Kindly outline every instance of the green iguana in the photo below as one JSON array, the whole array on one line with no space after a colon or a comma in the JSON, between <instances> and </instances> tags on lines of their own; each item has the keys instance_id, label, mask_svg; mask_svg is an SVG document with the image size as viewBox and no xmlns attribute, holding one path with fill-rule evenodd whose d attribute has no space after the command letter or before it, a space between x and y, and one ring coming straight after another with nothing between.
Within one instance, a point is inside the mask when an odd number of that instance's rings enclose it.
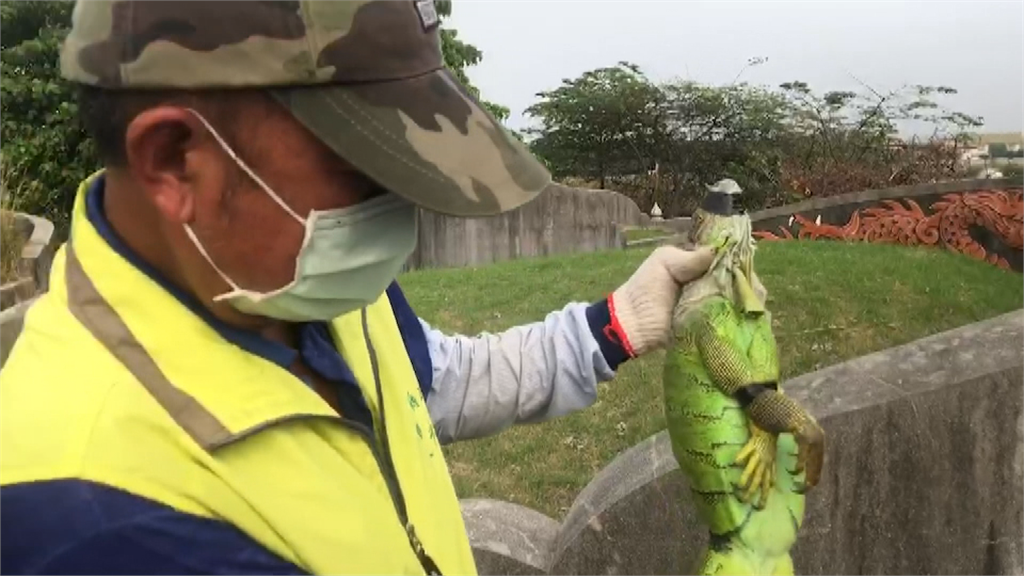
<instances>
[{"instance_id":1,"label":"green iguana","mask_svg":"<svg viewBox=\"0 0 1024 576\"><path fill-rule=\"evenodd\" d=\"M741 209L741 190L733 180L723 180L709 189L701 208L694 214L690 237L692 243L717 247L717 257L706 275L684 287L674 313L674 341L669 345L664 376L665 408L673 451L682 471L687 475L699 517L710 528L711 540L696 570L700 574L794 574L790 552L804 515L804 492L818 482L823 461L824 433L814 419L779 388L779 362L769 314L765 307L766 291L753 269L754 244L749 216Z\"/></svg>"}]
</instances>

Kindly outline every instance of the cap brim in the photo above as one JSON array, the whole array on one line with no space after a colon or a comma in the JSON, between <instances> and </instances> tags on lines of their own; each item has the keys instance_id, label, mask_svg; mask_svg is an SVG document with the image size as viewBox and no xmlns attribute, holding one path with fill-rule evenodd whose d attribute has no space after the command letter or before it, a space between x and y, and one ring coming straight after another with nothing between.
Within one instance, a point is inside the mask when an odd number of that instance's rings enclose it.
<instances>
[{"instance_id":1,"label":"cap brim","mask_svg":"<svg viewBox=\"0 0 1024 576\"><path fill-rule=\"evenodd\" d=\"M269 90L272 95L299 121L341 157L382 186L429 210L456 216L485 216L499 214L516 208L535 198L552 180L548 171L520 141L506 131L464 88L447 70L439 70L422 76L388 82Z\"/></svg>"}]
</instances>

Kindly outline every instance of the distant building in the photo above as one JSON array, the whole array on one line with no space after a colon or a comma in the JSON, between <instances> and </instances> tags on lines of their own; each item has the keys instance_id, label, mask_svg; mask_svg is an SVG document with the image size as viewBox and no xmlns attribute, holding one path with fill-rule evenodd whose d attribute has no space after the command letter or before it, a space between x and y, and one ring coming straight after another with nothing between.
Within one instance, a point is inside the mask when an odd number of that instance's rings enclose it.
<instances>
[{"instance_id":1,"label":"distant building","mask_svg":"<svg viewBox=\"0 0 1024 576\"><path fill-rule=\"evenodd\" d=\"M1018 152L1024 148L1024 136L1019 133L986 133L975 135L968 141L960 156L963 164L969 168L981 165L989 166L990 161L1000 165L1008 161L1006 158L992 158L991 154L995 153L999 156L1003 156L1002 149L1012 153ZM978 176L982 178L999 178L1003 175L993 176L1000 171L987 168ZM992 148L997 147L1001 150L997 152Z\"/></svg>"},{"instance_id":2,"label":"distant building","mask_svg":"<svg viewBox=\"0 0 1024 576\"><path fill-rule=\"evenodd\" d=\"M985 168L978 174L977 178L986 179L999 179L1004 178L1003 173L997 169L993 168Z\"/></svg>"},{"instance_id":3,"label":"distant building","mask_svg":"<svg viewBox=\"0 0 1024 576\"><path fill-rule=\"evenodd\" d=\"M989 149L987 144L981 146L965 148L961 154L962 158L971 160L976 159L983 159L988 157Z\"/></svg>"},{"instance_id":4,"label":"distant building","mask_svg":"<svg viewBox=\"0 0 1024 576\"><path fill-rule=\"evenodd\" d=\"M1019 147L1024 144L1024 135L1021 133L984 133L976 135L972 140L975 146L982 147L991 144L1006 144L1008 148L1014 145Z\"/></svg>"}]
</instances>

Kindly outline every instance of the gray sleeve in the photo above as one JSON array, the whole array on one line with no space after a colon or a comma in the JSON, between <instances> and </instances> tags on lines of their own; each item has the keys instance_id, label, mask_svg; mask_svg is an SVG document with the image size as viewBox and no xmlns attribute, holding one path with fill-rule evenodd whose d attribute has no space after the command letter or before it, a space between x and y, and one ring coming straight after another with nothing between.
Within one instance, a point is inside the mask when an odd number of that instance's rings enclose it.
<instances>
[{"instance_id":1,"label":"gray sleeve","mask_svg":"<svg viewBox=\"0 0 1024 576\"><path fill-rule=\"evenodd\" d=\"M440 441L445 444L494 434L514 424L538 422L564 415L589 406L596 400L597 382L610 380L615 374L604 358L586 320L586 303L571 303L561 310L549 313L543 321L511 328L499 334L483 333L475 337L443 334L421 319L433 367L432 388L427 398L427 406Z\"/></svg>"}]
</instances>

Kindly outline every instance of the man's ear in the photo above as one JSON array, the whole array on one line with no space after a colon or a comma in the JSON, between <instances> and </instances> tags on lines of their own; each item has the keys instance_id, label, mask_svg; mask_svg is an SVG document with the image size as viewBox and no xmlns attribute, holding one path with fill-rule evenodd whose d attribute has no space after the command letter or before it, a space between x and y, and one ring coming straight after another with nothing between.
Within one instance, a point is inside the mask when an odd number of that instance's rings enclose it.
<instances>
[{"instance_id":1,"label":"man's ear","mask_svg":"<svg viewBox=\"0 0 1024 576\"><path fill-rule=\"evenodd\" d=\"M204 129L201 122L186 108L173 106L159 106L141 112L127 126L125 146L128 168L133 177L164 217L170 221L184 224L192 221L194 216L197 164L201 164L204 150L209 147L201 136Z\"/></svg>"}]
</instances>

